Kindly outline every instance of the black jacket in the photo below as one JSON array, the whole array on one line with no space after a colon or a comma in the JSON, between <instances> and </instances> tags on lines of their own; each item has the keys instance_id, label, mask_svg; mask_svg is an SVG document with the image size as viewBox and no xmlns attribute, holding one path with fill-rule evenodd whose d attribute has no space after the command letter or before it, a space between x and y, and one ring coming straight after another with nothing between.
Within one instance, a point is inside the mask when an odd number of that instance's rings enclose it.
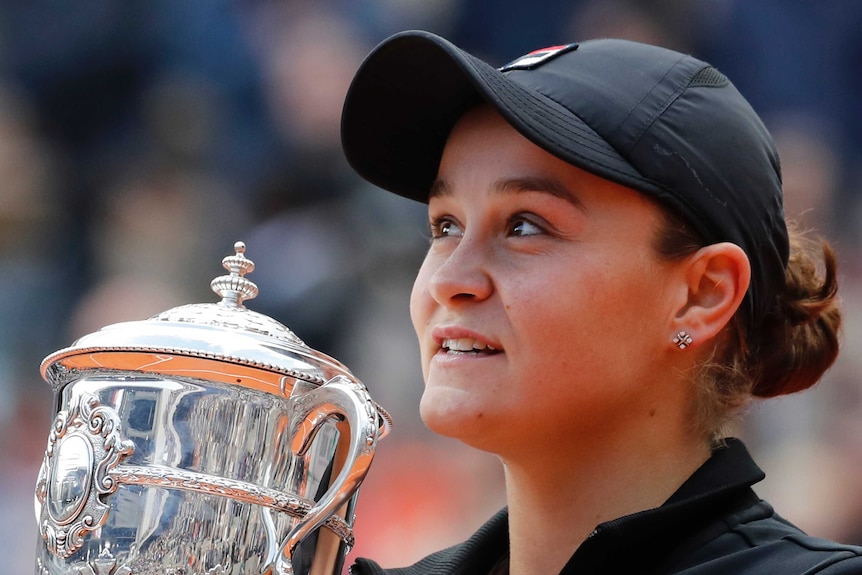
<instances>
[{"instance_id":1,"label":"black jacket","mask_svg":"<svg viewBox=\"0 0 862 575\"><path fill-rule=\"evenodd\" d=\"M777 515L769 504L759 499L750 487L765 477L740 441L731 439L725 448L717 449L709 460L688 479L663 506L601 524L572 556L560 575L636 574L642 575L862 575L862 548L840 544L809 536ZM360 559L350 568L353 575L485 575L508 554L508 515L504 509L465 542L429 556L410 567L384 570L371 560Z\"/></svg>"}]
</instances>

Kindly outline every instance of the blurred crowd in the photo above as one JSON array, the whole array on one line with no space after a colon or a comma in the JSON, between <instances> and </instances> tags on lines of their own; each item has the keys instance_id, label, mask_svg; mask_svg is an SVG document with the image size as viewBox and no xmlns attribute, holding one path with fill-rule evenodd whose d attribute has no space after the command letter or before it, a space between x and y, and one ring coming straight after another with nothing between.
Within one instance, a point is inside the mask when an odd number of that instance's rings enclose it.
<instances>
[{"instance_id":1,"label":"blurred crowd","mask_svg":"<svg viewBox=\"0 0 862 575\"><path fill-rule=\"evenodd\" d=\"M348 168L338 145L341 104L350 78L366 53L387 35L408 28L432 29L499 66L532 49L593 37L616 36L660 44L700 56L728 74L763 117L782 153L787 213L826 236L839 251L847 323L843 355L819 387L803 395L752 406L741 432L769 475L759 492L811 533L862 545L862 217L862 74L862 4L856 0L434 0L141 0L63 4L46 0L0 3L0 460L0 551L7 573L31 573L37 533L31 497L53 410L50 388L38 375L42 357L111 322L142 319L179 304L215 301L208 285L236 240L245 240L261 295L246 305L288 325L307 343L344 361L396 419L395 431L383 441L359 501L354 555L372 556L386 565L404 564L467 535L503 503L502 480L497 461L432 436L417 419L421 380L407 305L412 278L427 245L424 209L363 184Z\"/></svg>"}]
</instances>

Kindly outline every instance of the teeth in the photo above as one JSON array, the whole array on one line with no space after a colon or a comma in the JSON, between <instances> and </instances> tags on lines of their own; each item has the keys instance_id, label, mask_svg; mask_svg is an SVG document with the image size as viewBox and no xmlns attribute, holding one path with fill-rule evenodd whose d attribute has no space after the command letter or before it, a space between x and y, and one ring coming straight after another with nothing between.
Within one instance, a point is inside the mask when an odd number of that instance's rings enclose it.
<instances>
[{"instance_id":1,"label":"teeth","mask_svg":"<svg viewBox=\"0 0 862 575\"><path fill-rule=\"evenodd\" d=\"M447 339L442 341L442 347L449 350L466 352L471 351L482 351L486 350L491 351L495 351L495 348L470 338L460 338L458 339Z\"/></svg>"}]
</instances>

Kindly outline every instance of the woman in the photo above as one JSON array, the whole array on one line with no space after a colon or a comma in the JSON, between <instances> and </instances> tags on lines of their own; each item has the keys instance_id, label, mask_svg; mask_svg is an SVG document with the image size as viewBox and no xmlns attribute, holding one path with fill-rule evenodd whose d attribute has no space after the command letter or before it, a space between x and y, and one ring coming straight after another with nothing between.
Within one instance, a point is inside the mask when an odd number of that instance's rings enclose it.
<instances>
[{"instance_id":1,"label":"woman","mask_svg":"<svg viewBox=\"0 0 862 575\"><path fill-rule=\"evenodd\" d=\"M810 537L780 518L750 487L764 477L739 441L729 437L729 421L752 396L773 397L813 386L837 356L840 315L837 305L834 255L825 243L807 247L784 224L778 155L762 122L726 77L703 61L662 48L618 40L598 40L535 51L497 70L429 32L406 32L384 42L364 61L347 95L342 124L345 155L361 176L385 189L428 204L432 242L411 296L411 316L419 340L425 385L420 414L432 430L497 455L504 465L508 506L465 543L429 556L412 567L383 571L374 561L359 559L351 571L356 574L608 574L862 574L862 550Z\"/></svg>"}]
</instances>

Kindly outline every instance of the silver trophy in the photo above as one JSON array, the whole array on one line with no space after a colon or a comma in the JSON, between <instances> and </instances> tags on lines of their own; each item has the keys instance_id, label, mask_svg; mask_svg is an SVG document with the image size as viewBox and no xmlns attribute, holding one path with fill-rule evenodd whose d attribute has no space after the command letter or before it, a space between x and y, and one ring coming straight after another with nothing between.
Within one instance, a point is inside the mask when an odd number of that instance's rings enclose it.
<instances>
[{"instance_id":1,"label":"silver trophy","mask_svg":"<svg viewBox=\"0 0 862 575\"><path fill-rule=\"evenodd\" d=\"M258 287L244 276L255 267L244 255L245 245L237 241L235 255L224 258L223 265L230 273L211 281L222 301L176 307L144 321L118 323L104 328L45 358L40 371L55 391L56 409L36 487L36 514L42 541L36 553L36 575L333 575L341 572L345 556L353 543L352 523L357 491L371 463L377 442L391 427L390 417L372 400L363 384L340 362L307 346L287 326L244 307L243 301L257 296Z\"/></svg>"}]
</instances>

